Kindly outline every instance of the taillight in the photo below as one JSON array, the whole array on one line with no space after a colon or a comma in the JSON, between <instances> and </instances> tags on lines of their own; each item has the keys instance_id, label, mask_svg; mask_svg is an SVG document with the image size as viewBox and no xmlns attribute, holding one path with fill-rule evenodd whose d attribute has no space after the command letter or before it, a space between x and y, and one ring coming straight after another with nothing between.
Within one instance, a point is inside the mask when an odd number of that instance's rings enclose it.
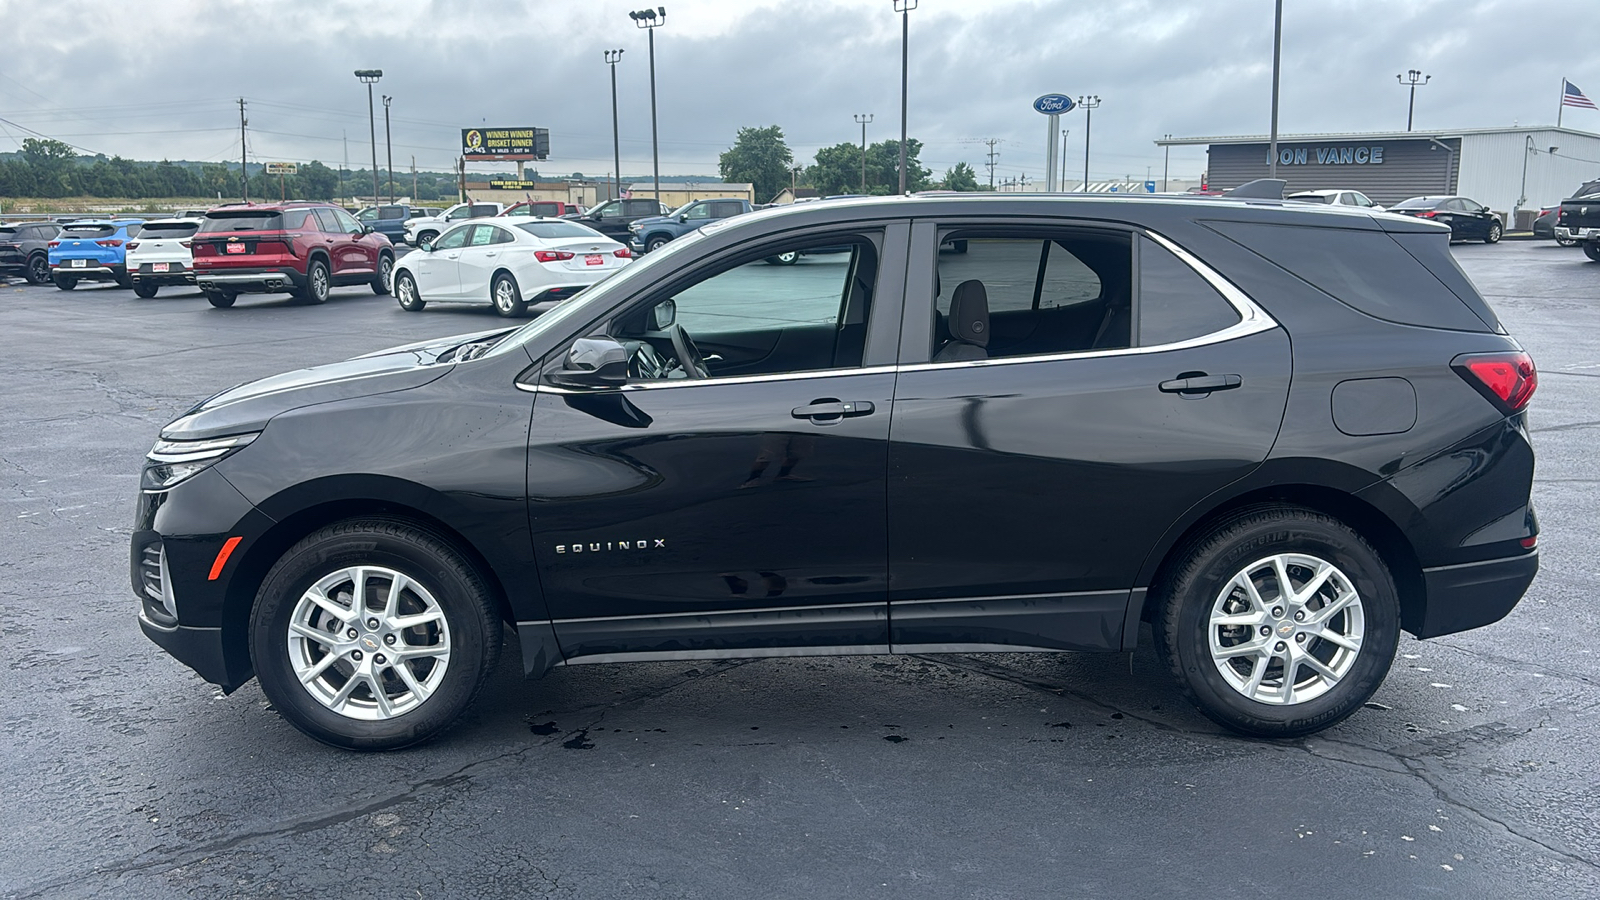
<instances>
[{"instance_id":1,"label":"taillight","mask_svg":"<svg viewBox=\"0 0 1600 900\"><path fill-rule=\"evenodd\" d=\"M622 248L613 252L613 256L624 259L630 259L634 257L629 248Z\"/></svg>"},{"instance_id":2,"label":"taillight","mask_svg":"<svg viewBox=\"0 0 1600 900\"><path fill-rule=\"evenodd\" d=\"M126 249L130 251L135 250L139 246L139 242L133 241L129 241L127 245Z\"/></svg>"},{"instance_id":3,"label":"taillight","mask_svg":"<svg viewBox=\"0 0 1600 900\"><path fill-rule=\"evenodd\" d=\"M180 245L186 248L190 248L192 245L192 241L189 239L183 239L179 241ZM130 245L131 250L132 245Z\"/></svg>"},{"instance_id":4,"label":"taillight","mask_svg":"<svg viewBox=\"0 0 1600 900\"><path fill-rule=\"evenodd\" d=\"M94 242L98 245L104 247L121 247L124 242L119 239L105 239Z\"/></svg>"},{"instance_id":5,"label":"taillight","mask_svg":"<svg viewBox=\"0 0 1600 900\"><path fill-rule=\"evenodd\" d=\"M538 262L547 263L573 259L575 254L567 251L539 250L534 254Z\"/></svg>"},{"instance_id":6,"label":"taillight","mask_svg":"<svg viewBox=\"0 0 1600 900\"><path fill-rule=\"evenodd\" d=\"M60 246L61 242L57 240L52 240L47 243L47 248L52 249L56 248Z\"/></svg>"},{"instance_id":7,"label":"taillight","mask_svg":"<svg viewBox=\"0 0 1600 900\"><path fill-rule=\"evenodd\" d=\"M1496 353L1465 354L1452 361L1451 366L1484 395L1507 413L1516 413L1526 408L1537 387L1537 374L1535 365L1530 355L1522 350Z\"/></svg>"},{"instance_id":8,"label":"taillight","mask_svg":"<svg viewBox=\"0 0 1600 900\"><path fill-rule=\"evenodd\" d=\"M1428 210L1415 213L1416 216L1424 218L1432 218L1436 217L1437 213L1436 211Z\"/></svg>"}]
</instances>

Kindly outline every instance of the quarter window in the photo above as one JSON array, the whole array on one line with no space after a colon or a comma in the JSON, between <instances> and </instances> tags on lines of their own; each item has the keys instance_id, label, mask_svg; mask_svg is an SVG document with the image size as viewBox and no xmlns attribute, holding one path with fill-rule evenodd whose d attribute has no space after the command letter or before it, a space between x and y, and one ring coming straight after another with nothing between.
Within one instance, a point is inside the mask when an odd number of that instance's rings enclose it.
<instances>
[{"instance_id":1,"label":"quarter window","mask_svg":"<svg viewBox=\"0 0 1600 900\"><path fill-rule=\"evenodd\" d=\"M1139 254L1139 321L1138 340L1140 347L1179 342L1223 330L1239 322L1240 314L1205 279L1172 253L1149 239L1141 238Z\"/></svg>"}]
</instances>

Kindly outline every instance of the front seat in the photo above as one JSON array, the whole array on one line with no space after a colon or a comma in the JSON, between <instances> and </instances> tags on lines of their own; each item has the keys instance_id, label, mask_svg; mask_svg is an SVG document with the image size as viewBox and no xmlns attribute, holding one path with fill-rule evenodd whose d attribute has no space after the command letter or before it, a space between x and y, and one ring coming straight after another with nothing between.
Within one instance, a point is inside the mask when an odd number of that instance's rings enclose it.
<instances>
[{"instance_id":1,"label":"front seat","mask_svg":"<svg viewBox=\"0 0 1600 900\"><path fill-rule=\"evenodd\" d=\"M958 286L953 294L947 325L952 338L942 346L933 358L933 362L984 360L988 358L986 349L989 339L989 312L986 290L979 280L967 280Z\"/></svg>"}]
</instances>

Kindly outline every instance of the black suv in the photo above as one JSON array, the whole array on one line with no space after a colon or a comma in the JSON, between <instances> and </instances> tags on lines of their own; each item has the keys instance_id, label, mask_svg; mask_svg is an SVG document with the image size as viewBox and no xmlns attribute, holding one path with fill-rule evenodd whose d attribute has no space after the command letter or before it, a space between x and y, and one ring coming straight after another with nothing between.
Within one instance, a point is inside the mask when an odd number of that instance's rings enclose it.
<instances>
[{"instance_id":1,"label":"black suv","mask_svg":"<svg viewBox=\"0 0 1600 900\"><path fill-rule=\"evenodd\" d=\"M504 629L513 629L528 676L579 663L821 654L1131 650L1145 619L1180 686L1214 720L1249 735L1294 736L1326 728L1357 710L1386 677L1402 629L1425 638L1492 624L1513 609L1537 572L1537 524L1529 499L1534 463L1524 411L1537 383L1533 364L1450 257L1447 228L1423 220L1263 201L967 195L804 204L740 217L693 232L524 327L402 347L225 390L164 427L145 465L130 562L145 634L228 692L256 676L275 709L312 737L347 748L393 748L434 736L467 706L495 666ZM763 262L789 251L803 254L793 267Z\"/></svg>"},{"instance_id":2,"label":"black suv","mask_svg":"<svg viewBox=\"0 0 1600 900\"><path fill-rule=\"evenodd\" d=\"M50 282L50 270L48 262L48 243L56 239L61 230L60 226L53 222L28 222L12 224L0 224L0 280L8 275L21 274L29 284L41 285Z\"/></svg>"},{"instance_id":3,"label":"black suv","mask_svg":"<svg viewBox=\"0 0 1600 900\"><path fill-rule=\"evenodd\" d=\"M610 199L581 215L568 217L580 222L619 242L627 244L630 236L629 226L634 222L644 218L666 215L667 208L656 199Z\"/></svg>"}]
</instances>

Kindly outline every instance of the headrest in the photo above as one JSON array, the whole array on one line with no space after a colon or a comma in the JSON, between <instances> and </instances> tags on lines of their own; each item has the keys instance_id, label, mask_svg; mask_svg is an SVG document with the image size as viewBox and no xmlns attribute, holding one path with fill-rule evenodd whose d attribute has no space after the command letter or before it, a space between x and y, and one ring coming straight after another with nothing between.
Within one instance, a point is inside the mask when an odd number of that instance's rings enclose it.
<instances>
[{"instance_id":1,"label":"headrest","mask_svg":"<svg viewBox=\"0 0 1600 900\"><path fill-rule=\"evenodd\" d=\"M976 280L963 281L956 289L952 297L948 325L952 338L961 342L986 348L989 338L989 312L986 291L982 283Z\"/></svg>"}]
</instances>

